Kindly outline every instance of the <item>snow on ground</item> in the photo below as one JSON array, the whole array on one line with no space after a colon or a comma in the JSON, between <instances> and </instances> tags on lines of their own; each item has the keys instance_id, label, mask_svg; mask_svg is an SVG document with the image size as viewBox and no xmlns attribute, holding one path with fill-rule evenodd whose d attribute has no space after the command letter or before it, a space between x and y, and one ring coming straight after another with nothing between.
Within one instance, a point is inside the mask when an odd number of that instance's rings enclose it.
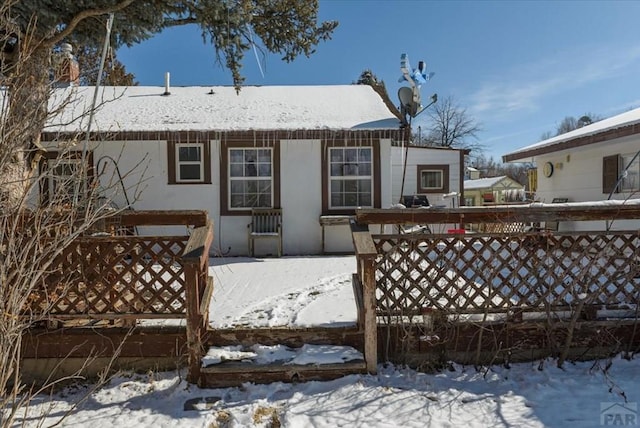
<instances>
[{"instance_id":1,"label":"snow on ground","mask_svg":"<svg viewBox=\"0 0 640 428\"><path fill-rule=\"evenodd\" d=\"M245 385L241 388L201 389L184 381L184 372L132 374L115 378L107 385L90 394L61 425L67 427L111 428L115 426L138 427L265 427L269 426L298 427L548 427L595 427L616 422L637 423L640 394L640 359L628 361L617 356L605 374L606 361L569 364L562 370L551 360L492 367L481 371L458 365L437 374L426 374L399 367L380 365L378 375L353 375L332 381L294 384ZM211 307L211 323L216 326L249 325L312 325L317 322L338 325L355 320L355 307L348 278L355 270L355 258L348 257L292 257L276 259L227 258L214 260L211 269L216 281L215 299ZM292 351L283 347L255 346L247 357L269 361L288 358L299 363L346 361L357 356L342 349L326 350L318 359L318 346ZM48 410L49 416L44 426L52 425L76 402L87 394L91 385L86 384L61 391L52 397L43 396L31 407L25 426L37 426L38 415ZM244 350L228 348L221 351L212 351L206 364Z\"/></svg>"},{"instance_id":2,"label":"snow on ground","mask_svg":"<svg viewBox=\"0 0 640 428\"><path fill-rule=\"evenodd\" d=\"M62 424L66 427L112 428L116 426L137 427L268 427L275 418L284 427L469 427L600 427L602 421L612 425L619 417L636 416L640 392L637 380L640 373L640 360L627 361L617 357L606 375L603 371L605 361L568 364L565 370L555 368L555 361L515 364L508 369L497 365L486 371L476 371L473 367L453 366L454 370L435 374L425 374L402 368L379 366L379 375L352 375L334 381L294 384L246 385L240 388L202 390L181 380L176 372L129 376L116 378L105 387L93 393ZM86 394L87 385L67 390L34 406L27 427L36 425L35 415L48 407L51 411L47 424L51 424L69 408L69 404ZM627 397L626 410L622 393Z\"/></svg>"},{"instance_id":3,"label":"snow on ground","mask_svg":"<svg viewBox=\"0 0 640 428\"><path fill-rule=\"evenodd\" d=\"M214 290L210 311L210 325L215 328L227 328L235 326L270 327L293 326L297 327L320 326L336 326L354 325L356 321L356 307L351 284L351 275L356 272L355 256L315 257L257 258L244 257L214 258L210 272L214 279Z\"/></svg>"}]
</instances>

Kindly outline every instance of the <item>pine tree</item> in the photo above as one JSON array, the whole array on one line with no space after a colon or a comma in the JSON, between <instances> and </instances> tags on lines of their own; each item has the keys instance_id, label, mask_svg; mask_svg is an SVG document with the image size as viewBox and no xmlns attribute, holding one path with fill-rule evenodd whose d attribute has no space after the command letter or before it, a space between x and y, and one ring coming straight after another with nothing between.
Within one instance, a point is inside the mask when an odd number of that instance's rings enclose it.
<instances>
[{"instance_id":1,"label":"pine tree","mask_svg":"<svg viewBox=\"0 0 640 428\"><path fill-rule=\"evenodd\" d=\"M64 42L73 41L79 46L101 46L105 34L103 30L108 14L114 14L111 47L136 44L151 37L166 28L191 24L199 26L204 40L212 44L214 53L231 72L237 91L244 80L240 72L244 55L258 41L266 51L282 55L283 61L291 61L301 55L310 56L318 43L329 39L338 22L332 21L317 23L318 0L203 0L197 1L145 0L4 0L0 6L0 86L9 88L10 100L9 116L5 118L8 128L29 126L28 130L22 129L15 134L26 136L19 141L10 141L19 150L24 150L37 145L46 120L50 83L51 54L54 48ZM27 125L20 119L25 117L32 118ZM9 144L4 138L0 143Z\"/></svg>"}]
</instances>

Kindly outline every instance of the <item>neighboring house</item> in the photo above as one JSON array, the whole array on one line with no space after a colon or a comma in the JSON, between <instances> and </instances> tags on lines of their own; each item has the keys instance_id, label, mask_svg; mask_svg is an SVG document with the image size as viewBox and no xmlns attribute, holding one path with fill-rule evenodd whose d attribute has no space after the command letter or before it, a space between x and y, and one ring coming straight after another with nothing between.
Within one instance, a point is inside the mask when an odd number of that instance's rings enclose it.
<instances>
[{"instance_id":1,"label":"neighboring house","mask_svg":"<svg viewBox=\"0 0 640 428\"><path fill-rule=\"evenodd\" d=\"M524 186L516 181L507 176L500 176L496 177L481 178L465 180L463 197L466 205L471 206L487 205L511 203L524 201Z\"/></svg>"},{"instance_id":2,"label":"neighboring house","mask_svg":"<svg viewBox=\"0 0 640 428\"><path fill-rule=\"evenodd\" d=\"M382 97L368 85L340 85L336 86L295 86L245 87L238 93L231 87L156 87L100 88L98 99L104 101L95 114L86 160L96 168L102 186L117 165L134 209L207 209L214 223L214 247L222 254L247 255L247 229L251 207L277 207L283 209L284 254L316 254L322 252L323 232L319 216L352 215L356 207L386 208L397 200L394 177L398 175L397 154L410 134ZM49 149L47 157L56 157L57 148L73 144L79 159L84 145L82 131L86 130L88 114L79 121L69 121L89 110L94 87L56 89L55 98L59 101L70 94L75 101L50 123L42 135ZM458 173L459 156L456 151L448 151L447 157L423 157L419 163L439 167L442 181L436 181L432 190L441 193L453 186L445 178L446 171L455 178ZM347 224L325 227L327 252L352 251L351 236ZM275 253L275 241L257 242L256 254ZM136 199L133 191L141 178L143 190ZM114 203L126 207L126 200L120 195Z\"/></svg>"},{"instance_id":3,"label":"neighboring house","mask_svg":"<svg viewBox=\"0 0 640 428\"><path fill-rule=\"evenodd\" d=\"M503 156L503 162L534 162L537 166L537 181L536 200L548 203L562 201L577 202L636 198L640 197L640 160L638 154L640 150L640 109L635 109L624 113L514 151ZM564 230L604 228L604 222L579 222L575 223L562 222L560 229ZM640 227L639 222L635 221L614 222L613 228Z\"/></svg>"}]
</instances>

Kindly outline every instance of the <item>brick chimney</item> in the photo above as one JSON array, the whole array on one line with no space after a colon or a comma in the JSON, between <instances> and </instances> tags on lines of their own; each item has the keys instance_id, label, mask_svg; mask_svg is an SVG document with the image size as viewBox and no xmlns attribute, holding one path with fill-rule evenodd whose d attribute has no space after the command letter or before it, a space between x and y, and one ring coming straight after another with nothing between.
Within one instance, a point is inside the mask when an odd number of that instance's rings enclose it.
<instances>
[{"instance_id":1,"label":"brick chimney","mask_svg":"<svg viewBox=\"0 0 640 428\"><path fill-rule=\"evenodd\" d=\"M79 86L79 74L80 74L78 62L72 52L73 50L72 45L68 43L63 43L61 47L61 52L56 62L55 73L55 78L54 85L58 87L75 86Z\"/></svg>"}]
</instances>

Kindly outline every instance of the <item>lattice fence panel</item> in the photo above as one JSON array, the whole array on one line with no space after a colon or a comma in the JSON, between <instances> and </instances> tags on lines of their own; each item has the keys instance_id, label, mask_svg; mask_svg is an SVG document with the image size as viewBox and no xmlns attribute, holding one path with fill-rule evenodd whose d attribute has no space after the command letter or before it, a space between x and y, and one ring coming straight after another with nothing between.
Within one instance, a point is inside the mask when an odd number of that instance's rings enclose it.
<instances>
[{"instance_id":1,"label":"lattice fence panel","mask_svg":"<svg viewBox=\"0 0 640 428\"><path fill-rule=\"evenodd\" d=\"M188 237L129 237L100 237L80 238L52 262L47 271L42 289L30 296L29 309L37 313L46 312L53 317L73 317L90 315L98 318L102 315L134 314L138 317L184 317L186 313L185 282L184 267L179 259L186 245Z\"/></svg>"},{"instance_id":2,"label":"lattice fence panel","mask_svg":"<svg viewBox=\"0 0 640 428\"><path fill-rule=\"evenodd\" d=\"M511 308L533 309L568 306L583 298L587 304L611 305L637 302L640 295L640 234L636 232L611 232L604 234L595 232L551 235L527 234L421 235L373 235L379 255L376 260L377 302L378 313L387 314L419 314L430 308L453 313L503 312Z\"/></svg>"}]
</instances>

